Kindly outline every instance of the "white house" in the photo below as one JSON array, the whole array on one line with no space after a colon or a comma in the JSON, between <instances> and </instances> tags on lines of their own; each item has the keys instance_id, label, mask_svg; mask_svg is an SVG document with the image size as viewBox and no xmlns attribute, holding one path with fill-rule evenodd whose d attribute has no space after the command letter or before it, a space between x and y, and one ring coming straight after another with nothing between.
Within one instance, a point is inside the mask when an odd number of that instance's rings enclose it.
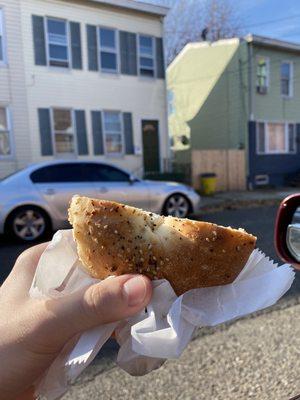
<instances>
[{"instance_id":1,"label":"white house","mask_svg":"<svg viewBox=\"0 0 300 400\"><path fill-rule=\"evenodd\" d=\"M166 8L128 0L0 0L0 178L30 163L60 158L94 159L113 163L139 174L162 171L168 156L167 106L166 101L165 72L163 54L163 18L167 12Z\"/></svg>"}]
</instances>

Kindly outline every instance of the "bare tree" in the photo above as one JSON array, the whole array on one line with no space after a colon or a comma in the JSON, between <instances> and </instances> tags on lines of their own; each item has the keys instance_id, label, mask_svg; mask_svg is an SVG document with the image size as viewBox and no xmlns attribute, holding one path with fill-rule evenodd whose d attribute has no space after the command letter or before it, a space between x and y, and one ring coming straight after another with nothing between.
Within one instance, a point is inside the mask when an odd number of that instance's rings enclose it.
<instances>
[{"instance_id":1,"label":"bare tree","mask_svg":"<svg viewBox=\"0 0 300 400\"><path fill-rule=\"evenodd\" d=\"M238 2L233 0L144 0L144 1L169 7L171 7L165 21L165 43L167 64L171 62L187 43L204 40L214 41L225 38L240 36L242 32L241 26L242 26L238 8Z\"/></svg>"}]
</instances>

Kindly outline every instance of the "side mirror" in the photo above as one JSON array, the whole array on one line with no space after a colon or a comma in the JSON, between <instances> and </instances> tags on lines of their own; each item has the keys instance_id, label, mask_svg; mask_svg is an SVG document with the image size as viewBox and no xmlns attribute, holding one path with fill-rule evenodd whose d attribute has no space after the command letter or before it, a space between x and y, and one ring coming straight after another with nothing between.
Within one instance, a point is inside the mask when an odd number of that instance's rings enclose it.
<instances>
[{"instance_id":1,"label":"side mirror","mask_svg":"<svg viewBox=\"0 0 300 400\"><path fill-rule=\"evenodd\" d=\"M129 178L129 183L132 185L139 180L133 175L130 175Z\"/></svg>"},{"instance_id":2,"label":"side mirror","mask_svg":"<svg viewBox=\"0 0 300 400\"><path fill-rule=\"evenodd\" d=\"M298 194L292 195L283 200L278 210L275 229L275 244L277 252L281 259L286 262L292 264L295 268L300 269L300 193Z\"/></svg>"}]
</instances>

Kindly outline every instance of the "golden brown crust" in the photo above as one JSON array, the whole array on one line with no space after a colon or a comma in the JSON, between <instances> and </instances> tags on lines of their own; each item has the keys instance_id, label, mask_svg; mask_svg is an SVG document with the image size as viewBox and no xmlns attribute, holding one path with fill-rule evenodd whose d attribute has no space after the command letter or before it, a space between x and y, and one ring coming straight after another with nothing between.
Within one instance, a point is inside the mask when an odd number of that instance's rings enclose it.
<instances>
[{"instance_id":1,"label":"golden brown crust","mask_svg":"<svg viewBox=\"0 0 300 400\"><path fill-rule=\"evenodd\" d=\"M85 267L93 277L103 279L110 275L119 275L127 273L142 273L153 279L165 278L170 282L177 295L193 288L224 285L232 282L240 272L244 266L255 246L256 238L242 230L227 228L210 223L170 217L164 217L135 208L110 201L92 199L85 197L75 196L72 200L69 210L69 219L73 227L74 237L77 243L79 257Z\"/></svg>"}]
</instances>

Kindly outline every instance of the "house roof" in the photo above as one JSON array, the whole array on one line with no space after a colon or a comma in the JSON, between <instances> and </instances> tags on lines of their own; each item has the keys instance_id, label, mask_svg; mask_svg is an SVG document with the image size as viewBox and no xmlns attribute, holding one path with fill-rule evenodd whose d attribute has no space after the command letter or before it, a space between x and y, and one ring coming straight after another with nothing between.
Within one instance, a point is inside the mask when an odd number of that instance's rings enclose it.
<instances>
[{"instance_id":1,"label":"house roof","mask_svg":"<svg viewBox=\"0 0 300 400\"><path fill-rule=\"evenodd\" d=\"M114 7L121 8L129 10L133 10L164 17L168 13L169 9L169 8L161 6L151 4L138 1L130 0L91 0L92 2L107 5Z\"/></svg>"},{"instance_id":2,"label":"house roof","mask_svg":"<svg viewBox=\"0 0 300 400\"><path fill-rule=\"evenodd\" d=\"M275 48L279 49L292 51L296 52L300 52L300 44L295 43L271 38L269 37L260 36L251 34L248 34L244 39L249 43L251 43L266 47Z\"/></svg>"}]
</instances>

